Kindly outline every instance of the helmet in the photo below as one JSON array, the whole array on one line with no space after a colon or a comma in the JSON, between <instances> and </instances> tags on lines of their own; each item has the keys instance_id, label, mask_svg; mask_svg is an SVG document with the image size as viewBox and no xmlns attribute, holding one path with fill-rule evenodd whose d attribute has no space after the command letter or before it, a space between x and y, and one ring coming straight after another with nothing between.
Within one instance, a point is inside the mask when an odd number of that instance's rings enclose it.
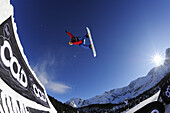
<instances>
[{"instance_id":1,"label":"helmet","mask_svg":"<svg viewBox=\"0 0 170 113\"><path fill-rule=\"evenodd\" d=\"M73 45L73 44L70 40L69 45Z\"/></svg>"}]
</instances>

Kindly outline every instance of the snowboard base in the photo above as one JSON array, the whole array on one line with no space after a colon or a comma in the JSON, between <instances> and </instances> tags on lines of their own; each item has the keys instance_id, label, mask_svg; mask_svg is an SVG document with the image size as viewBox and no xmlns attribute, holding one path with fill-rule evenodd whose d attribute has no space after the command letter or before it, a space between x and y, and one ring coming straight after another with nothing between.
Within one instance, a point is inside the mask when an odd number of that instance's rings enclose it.
<instances>
[{"instance_id":1,"label":"snowboard base","mask_svg":"<svg viewBox=\"0 0 170 113\"><path fill-rule=\"evenodd\" d=\"M96 57L96 52L92 38L90 30L88 27L86 27L87 31L87 32L89 36L90 41L93 53L93 56Z\"/></svg>"}]
</instances>

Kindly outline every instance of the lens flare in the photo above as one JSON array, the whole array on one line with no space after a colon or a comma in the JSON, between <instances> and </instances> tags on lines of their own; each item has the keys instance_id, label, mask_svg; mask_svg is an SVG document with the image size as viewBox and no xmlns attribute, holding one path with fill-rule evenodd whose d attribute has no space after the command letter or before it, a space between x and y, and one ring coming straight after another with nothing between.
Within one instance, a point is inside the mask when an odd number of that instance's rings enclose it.
<instances>
[{"instance_id":1,"label":"lens flare","mask_svg":"<svg viewBox=\"0 0 170 113\"><path fill-rule=\"evenodd\" d=\"M152 62L156 64L156 66L158 66L162 64L163 60L163 59L162 55L157 53L158 54L155 54L152 58Z\"/></svg>"}]
</instances>

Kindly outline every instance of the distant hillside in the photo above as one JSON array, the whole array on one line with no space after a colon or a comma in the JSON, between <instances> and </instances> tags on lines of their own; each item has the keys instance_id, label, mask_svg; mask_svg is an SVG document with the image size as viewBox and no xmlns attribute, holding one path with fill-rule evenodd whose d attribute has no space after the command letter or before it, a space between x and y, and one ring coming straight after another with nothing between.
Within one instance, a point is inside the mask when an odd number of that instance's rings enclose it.
<instances>
[{"instance_id":1,"label":"distant hillside","mask_svg":"<svg viewBox=\"0 0 170 113\"><path fill-rule=\"evenodd\" d=\"M125 105L125 103L114 104L108 103L110 104L94 104L87 106L78 108L74 108L64 103L60 102L53 97L52 97L48 95L51 102L55 108L58 112L59 113L84 113L89 112L87 113L92 113L96 112L96 113L100 112L119 113L126 110ZM129 101L129 108L131 108L140 102L148 98L157 92L165 82L166 81L169 79L170 79L170 73L168 73L160 82L150 89L146 91L138 96L127 101ZM64 111L66 112L63 112Z\"/></svg>"},{"instance_id":2,"label":"distant hillside","mask_svg":"<svg viewBox=\"0 0 170 113\"><path fill-rule=\"evenodd\" d=\"M49 98L54 107L57 111L57 113L65 113L63 112L68 113L77 113L77 110L74 108L66 104L64 104L61 102L55 99L55 98L48 95ZM80 112L79 111L79 113L80 113Z\"/></svg>"},{"instance_id":3,"label":"distant hillside","mask_svg":"<svg viewBox=\"0 0 170 113\"><path fill-rule=\"evenodd\" d=\"M87 106L78 108L77 110L85 112L92 113L97 112L95 113L102 112L117 113L119 113L125 111L126 109L125 103L123 102L124 103L114 104L94 104ZM133 107L144 100L150 97L160 90L163 84L168 80L170 80L170 73L168 73L160 82L150 89L148 90L136 97L128 100L129 101L129 105L128 103L129 108L132 108Z\"/></svg>"}]
</instances>

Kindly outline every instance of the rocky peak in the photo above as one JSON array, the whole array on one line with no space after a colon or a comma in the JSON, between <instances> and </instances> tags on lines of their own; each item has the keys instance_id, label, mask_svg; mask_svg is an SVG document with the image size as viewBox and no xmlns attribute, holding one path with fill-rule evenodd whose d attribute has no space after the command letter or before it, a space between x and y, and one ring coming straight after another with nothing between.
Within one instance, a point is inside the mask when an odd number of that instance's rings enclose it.
<instances>
[{"instance_id":1,"label":"rocky peak","mask_svg":"<svg viewBox=\"0 0 170 113\"><path fill-rule=\"evenodd\" d=\"M168 48L167 50L166 48L166 53L165 58L164 65L169 65L170 63L170 48Z\"/></svg>"}]
</instances>

